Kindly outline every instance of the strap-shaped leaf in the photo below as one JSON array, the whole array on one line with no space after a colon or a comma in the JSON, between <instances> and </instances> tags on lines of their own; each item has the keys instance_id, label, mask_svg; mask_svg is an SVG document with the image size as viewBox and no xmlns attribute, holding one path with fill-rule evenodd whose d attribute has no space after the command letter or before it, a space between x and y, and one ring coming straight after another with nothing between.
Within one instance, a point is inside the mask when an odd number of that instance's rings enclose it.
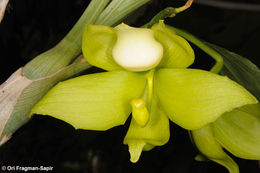
<instances>
[{"instance_id":1,"label":"strap-shaped leaf","mask_svg":"<svg viewBox=\"0 0 260 173\"><path fill-rule=\"evenodd\" d=\"M242 85L247 89L253 94L254 94L256 98L260 99L260 69L248 59L245 58L235 53L229 51L225 49L212 44L207 43L209 44L208 45L222 55L224 60L224 66L222 70L221 69L221 74L227 75L228 76L235 81Z\"/></svg>"},{"instance_id":2,"label":"strap-shaped leaf","mask_svg":"<svg viewBox=\"0 0 260 173\"><path fill-rule=\"evenodd\" d=\"M74 60L75 60L78 55L81 54L81 46L82 36L84 28L87 23L94 23L97 19L103 10L109 2L109 0L92 0L78 21L70 31L56 46L49 50L39 55L25 65L23 71L24 76L30 79L38 79L60 72L58 71L67 66ZM101 24L103 23L98 23Z\"/></svg>"},{"instance_id":3,"label":"strap-shaped leaf","mask_svg":"<svg viewBox=\"0 0 260 173\"><path fill-rule=\"evenodd\" d=\"M260 160L260 104L255 104L251 105L247 105L224 114L215 122L213 123L214 131L215 135L217 139L221 144L224 147L230 152L236 156L242 158L247 159Z\"/></svg>"},{"instance_id":4,"label":"strap-shaped leaf","mask_svg":"<svg viewBox=\"0 0 260 173\"><path fill-rule=\"evenodd\" d=\"M94 66L107 70L118 70L122 69L114 60L112 54L112 50L116 42L117 38L117 37L116 33L112 27L101 25L95 25L87 24L85 28L83 35L82 42L82 49L84 57L87 61L88 62Z\"/></svg>"},{"instance_id":5,"label":"strap-shaped leaf","mask_svg":"<svg viewBox=\"0 0 260 173\"><path fill-rule=\"evenodd\" d=\"M31 114L35 114L50 115L54 117L65 121L72 125L77 129L106 130L118 125L124 124L131 111L130 101L135 98L139 98L143 93L146 81L144 75L139 73L134 73L123 71L115 71L113 72L108 72L93 74L82 76L62 82L57 85L45 95L45 97L32 109Z\"/></svg>"},{"instance_id":6,"label":"strap-shaped leaf","mask_svg":"<svg viewBox=\"0 0 260 173\"><path fill-rule=\"evenodd\" d=\"M213 161L222 165L228 169L230 173L239 173L239 169L237 165L223 150L221 146L214 137L212 127L209 125L200 129L192 131L192 137L194 142L201 153L209 159Z\"/></svg>"},{"instance_id":7,"label":"strap-shaped leaf","mask_svg":"<svg viewBox=\"0 0 260 173\"><path fill-rule=\"evenodd\" d=\"M152 29L154 32L154 36L157 41L161 43L164 49L163 59L161 61L159 65L160 67L177 68L186 68L191 65L194 61L195 56L193 50L187 41L170 30L166 28L162 20L159 23L154 25Z\"/></svg>"},{"instance_id":8,"label":"strap-shaped leaf","mask_svg":"<svg viewBox=\"0 0 260 173\"><path fill-rule=\"evenodd\" d=\"M109 2L111 2L98 18L96 22L97 24L101 24L105 25L112 26L119 23L121 21L130 13L136 10L136 9L149 2L149 0L113 0Z\"/></svg>"},{"instance_id":9,"label":"strap-shaped leaf","mask_svg":"<svg viewBox=\"0 0 260 173\"><path fill-rule=\"evenodd\" d=\"M248 91L238 84L228 78L216 74L201 70L193 69L161 69L156 72L155 79L155 87L162 105L167 114L172 121L186 129L198 129L214 121L225 112L244 105L257 103L257 100Z\"/></svg>"},{"instance_id":10,"label":"strap-shaped leaf","mask_svg":"<svg viewBox=\"0 0 260 173\"><path fill-rule=\"evenodd\" d=\"M141 127L140 125L136 123L134 119L132 118L130 126L124 140L124 144L128 144L132 162L137 162L143 150L146 151L151 149L155 146L160 146L166 144L168 141L170 136L169 125L169 121L167 117L163 111L161 107L157 102L157 99L153 98L152 105L150 113L150 117L146 126L145 127Z\"/></svg>"},{"instance_id":11,"label":"strap-shaped leaf","mask_svg":"<svg viewBox=\"0 0 260 173\"><path fill-rule=\"evenodd\" d=\"M15 131L29 120L28 116L31 110L36 103L41 100L42 97L54 86L60 81L76 75L85 70L85 69L90 67L90 65L84 61L81 60L82 57L79 57L78 59L68 66L61 69L55 73L36 80L32 80L30 85L23 89L22 93L16 93L18 92L12 89L19 88L21 92L22 88L21 85L28 84L28 79L22 75L22 69L20 69L13 75L4 84L0 86L0 102L1 108L0 115L1 119L0 127L2 127L1 131L1 137L9 137ZM8 107L7 105L16 103L12 111L6 111ZM7 117L8 121L2 120L3 117ZM0 145L3 143L1 140ZM10 97L12 99L6 99Z\"/></svg>"}]
</instances>

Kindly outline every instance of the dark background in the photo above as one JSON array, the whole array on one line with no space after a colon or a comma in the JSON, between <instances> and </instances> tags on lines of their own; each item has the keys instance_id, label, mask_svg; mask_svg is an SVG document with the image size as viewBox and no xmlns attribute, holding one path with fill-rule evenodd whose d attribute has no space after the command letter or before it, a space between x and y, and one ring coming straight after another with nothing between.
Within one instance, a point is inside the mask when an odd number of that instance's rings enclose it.
<instances>
[{"instance_id":1,"label":"dark background","mask_svg":"<svg viewBox=\"0 0 260 173\"><path fill-rule=\"evenodd\" d=\"M228 172L223 167L211 162L196 162L193 158L197 152L196 148L191 144L187 132L172 123L170 141L164 146L155 148L151 151L143 153L138 163L134 164L129 161L128 147L122 144L123 139L129 124L129 119L125 126L117 127L105 132L99 132L79 130L74 130L72 126L61 121L47 116L34 116L30 122L18 130L8 142L0 148L0 165L41 166L54 166L54 172L61 173L137 173L142 172L159 173L210 173L214 172L223 173ZM35 56L49 49L64 37L85 9L89 1L85 0L11 0L4 18L0 26L0 45L1 57L0 70L1 74L0 83L4 82L15 70L24 65ZM260 11L227 9L205 6L196 3L187 11L172 19L167 19L166 23L186 30L202 39L226 48L248 58L259 66L260 48L259 44L260 34ZM150 3L126 19L126 23L139 27L149 21L154 15L167 6L181 6L185 1L175 0L152 0ZM239 164L241 173L256 173L260 172L257 161L251 161L233 158ZM196 54L196 62L194 67L205 69L209 69L213 62L208 56L194 46ZM244 2L260 5L260 0L225 0L234 3Z\"/></svg>"}]
</instances>

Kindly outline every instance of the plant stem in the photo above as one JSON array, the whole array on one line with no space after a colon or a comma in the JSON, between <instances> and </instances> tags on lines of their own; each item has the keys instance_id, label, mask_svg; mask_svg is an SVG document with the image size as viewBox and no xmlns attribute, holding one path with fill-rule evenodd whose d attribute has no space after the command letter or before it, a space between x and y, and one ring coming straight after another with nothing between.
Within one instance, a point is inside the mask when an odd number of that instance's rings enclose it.
<instances>
[{"instance_id":1,"label":"plant stem","mask_svg":"<svg viewBox=\"0 0 260 173\"><path fill-rule=\"evenodd\" d=\"M201 41L197 38L189 33L179 29L168 25L166 25L168 29L172 30L173 31L177 34L181 36L197 46L210 56L216 61L215 65L210 69L210 72L217 73L219 73L223 66L223 57L217 52L213 49L207 45L202 41Z\"/></svg>"},{"instance_id":2,"label":"plant stem","mask_svg":"<svg viewBox=\"0 0 260 173\"><path fill-rule=\"evenodd\" d=\"M175 11L173 7L168 7L166 8L158 13L158 14L151 19L150 22L142 26L142 27L146 28L150 28L151 27L155 24L159 22L159 20L161 20L168 17L171 17L172 13L173 15Z\"/></svg>"},{"instance_id":3,"label":"plant stem","mask_svg":"<svg viewBox=\"0 0 260 173\"><path fill-rule=\"evenodd\" d=\"M178 13L182 12L187 9L191 6L194 0L188 0L184 6L178 8L168 7L159 12L158 14L151 19L149 23L148 23L141 27L149 28L153 26L154 24L159 22L159 20L162 20L168 17L175 17Z\"/></svg>"}]
</instances>

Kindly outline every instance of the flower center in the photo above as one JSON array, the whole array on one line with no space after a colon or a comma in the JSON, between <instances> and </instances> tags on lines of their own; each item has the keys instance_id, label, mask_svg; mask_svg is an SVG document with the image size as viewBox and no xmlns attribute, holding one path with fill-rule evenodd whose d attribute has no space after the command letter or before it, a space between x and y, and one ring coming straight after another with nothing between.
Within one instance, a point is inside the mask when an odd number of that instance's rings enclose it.
<instances>
[{"instance_id":1,"label":"flower center","mask_svg":"<svg viewBox=\"0 0 260 173\"><path fill-rule=\"evenodd\" d=\"M146 107L145 101L142 99L134 99L131 101L132 111L132 115L136 123L142 127L145 127L148 122L149 118L149 113Z\"/></svg>"},{"instance_id":2,"label":"flower center","mask_svg":"<svg viewBox=\"0 0 260 173\"><path fill-rule=\"evenodd\" d=\"M153 96L154 75L155 70L156 69L152 69L146 74L147 84L146 92L144 93L143 98L135 99L131 100L132 112L132 116L136 123L141 127L145 127L148 122L150 117L151 107Z\"/></svg>"},{"instance_id":3,"label":"flower center","mask_svg":"<svg viewBox=\"0 0 260 173\"><path fill-rule=\"evenodd\" d=\"M155 40L152 29L140 28L134 28L124 24L122 24L115 27L117 34L117 41L113 49L112 53L113 57L117 64L128 70L133 71L146 71L151 69L157 66L160 62L163 56L163 48L161 44Z\"/></svg>"}]
</instances>

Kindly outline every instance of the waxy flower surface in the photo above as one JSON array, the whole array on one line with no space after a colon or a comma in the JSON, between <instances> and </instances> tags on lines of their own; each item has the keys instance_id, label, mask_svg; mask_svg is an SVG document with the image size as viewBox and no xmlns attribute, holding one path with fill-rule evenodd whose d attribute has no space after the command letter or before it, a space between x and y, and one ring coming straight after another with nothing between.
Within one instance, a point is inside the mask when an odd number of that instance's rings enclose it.
<instances>
[{"instance_id":1,"label":"waxy flower surface","mask_svg":"<svg viewBox=\"0 0 260 173\"><path fill-rule=\"evenodd\" d=\"M170 30L166 28L161 20L150 29L144 28L136 28L130 27L124 24L119 25L114 28L100 25L87 25L83 36L82 45L83 54L86 60L91 64L108 72L85 75L59 83L32 109L32 113L47 115L66 121L72 125L77 129L100 130L106 130L115 126L123 125L132 112L132 119L127 133L123 143L128 145L132 163L138 161L142 151L150 150L155 146L160 146L167 143L170 135L169 126L169 120L188 130L192 130L194 134L194 140L198 141L200 129L204 129L210 124L215 121L224 113L248 104L254 104L258 102L248 91L238 84L226 77L202 70L188 68L194 61L194 53L191 47L187 41Z\"/></svg>"}]
</instances>

